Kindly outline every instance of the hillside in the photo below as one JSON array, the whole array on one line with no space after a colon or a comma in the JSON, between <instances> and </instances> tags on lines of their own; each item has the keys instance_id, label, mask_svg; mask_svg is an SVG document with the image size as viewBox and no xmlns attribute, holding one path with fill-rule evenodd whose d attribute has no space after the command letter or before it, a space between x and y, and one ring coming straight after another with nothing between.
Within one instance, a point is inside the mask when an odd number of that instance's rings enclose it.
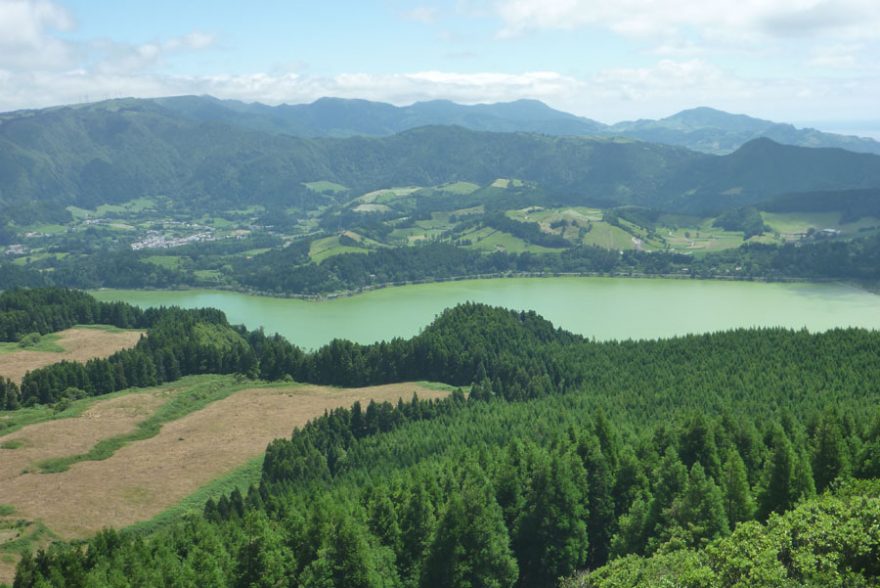
<instances>
[{"instance_id":1,"label":"hillside","mask_svg":"<svg viewBox=\"0 0 880 588\"><path fill-rule=\"evenodd\" d=\"M207 110L201 119L171 110L158 101L124 100L89 105L42 110L4 118L0 130L0 215L25 224L40 220L65 220L64 206L90 208L147 197L166 196L182 210L215 212L220 208L243 208L254 204L292 206L308 211L328 201L303 184L325 181L341 184L357 194L394 186L426 186L463 181L487 184L498 178L517 178L534 184L554 201L569 204L637 204L656 208L711 209L728 204L722 196L731 193L737 206L789 192L880 187L880 158L843 151L779 148L767 139L750 142L729 156L711 157L680 148L627 140L473 131L458 127L426 126L383 138L309 139L246 129L219 121Z\"/></svg>"},{"instance_id":2,"label":"hillside","mask_svg":"<svg viewBox=\"0 0 880 588\"><path fill-rule=\"evenodd\" d=\"M507 103L464 105L445 100L418 102L408 106L399 107L389 104L356 99L322 98L310 104L284 105L272 107L261 104L192 96L157 98L157 103L170 110L196 120L222 122L249 129L308 137L386 136L421 126L442 125L453 125L476 130L503 132L533 132L554 135L588 135L601 132L605 125L597 122L553 109L537 100L520 100Z\"/></svg>"},{"instance_id":3,"label":"hillside","mask_svg":"<svg viewBox=\"0 0 880 588\"><path fill-rule=\"evenodd\" d=\"M805 147L846 149L856 152L880 154L880 143L872 139L823 132L810 128L797 128L793 125L774 122L739 114L732 114L706 107L701 107L683 111L662 119L620 122L605 129L604 133L614 134L651 142L682 146L698 151L715 154L726 154L735 151L748 142L760 138L767 138L782 144Z\"/></svg>"},{"instance_id":4,"label":"hillside","mask_svg":"<svg viewBox=\"0 0 880 588\"><path fill-rule=\"evenodd\" d=\"M357 99L322 98L312 103L274 106L213 98L209 96L178 96L152 99L122 99L78 107L113 109L125 104L159 108L194 123L218 123L259 132L307 137L388 136L421 126L452 125L479 131L506 132L529 132L559 136L616 136L672 145L712 154L726 154L757 138L769 138L779 143L807 147L836 147L858 152L880 154L880 142L871 139L819 131L704 107L689 109L658 120L642 119L609 125L554 109L537 100L521 100L505 103L464 105L445 100L437 100L402 106ZM33 115L34 110L0 114L0 121Z\"/></svg>"},{"instance_id":5,"label":"hillside","mask_svg":"<svg viewBox=\"0 0 880 588\"><path fill-rule=\"evenodd\" d=\"M283 341L250 334L257 370L269 380L286 373L301 381L362 385L426 377L455 384L472 383L469 397L457 392L442 400L387 403L332 410L267 446L259 485L208 499L201 512L131 532L104 531L85 543L59 544L21 560L15 586L249 585L258 580L306 587L348 585L426 588L457 586L447 578L465 578L473 586L549 588L582 569L600 570L586 580L604 586L637 585L640 572L694 586L736 585L725 580L745 567L753 550L767 555L756 569L770 587L788 578L824 585L870 585L877 580L876 501L857 492L877 476L878 431L871 384L876 379L878 334L853 328L819 334L779 329L745 330L656 341L595 343L562 331L534 314L467 304L446 311L415 338L362 346L339 340L309 355L294 353ZM190 434L174 426L154 438L185 446ZM824 491L855 487L841 498L815 498ZM193 315L222 319L214 313L193 311Z\"/></svg>"}]
</instances>

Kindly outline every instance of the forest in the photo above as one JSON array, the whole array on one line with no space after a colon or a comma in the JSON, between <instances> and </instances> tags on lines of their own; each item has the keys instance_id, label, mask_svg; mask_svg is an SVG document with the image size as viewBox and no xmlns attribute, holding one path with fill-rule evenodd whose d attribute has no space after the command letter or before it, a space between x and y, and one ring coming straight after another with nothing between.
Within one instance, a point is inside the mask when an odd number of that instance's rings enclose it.
<instances>
[{"instance_id":1,"label":"forest","mask_svg":"<svg viewBox=\"0 0 880 588\"><path fill-rule=\"evenodd\" d=\"M440 401L407 400L334 410L268 446L259 485L208 501L203 512L146 534L108 529L81 546L58 543L21 560L14 586L123 586L492 587L538 586L604 587L652 585L701 586L871 586L880 581L880 504L876 479L880 478L879 333L857 329L839 329L821 333L775 329L742 330L653 341L593 342L559 329L535 314L466 303L446 311L416 337L366 346L338 340L307 354L280 338L229 326L218 311L160 310L131 319L150 330L133 352L142 365L122 358L104 360L106 375L132 372L137 386L182 374L225 371L268 380L290 377L298 381L351 386L421 379L440 381L467 389ZM26 299L37 296L57 302L44 320L58 320L90 298L78 292L51 290L0 295L0 317L19 316L15 332L35 330L39 306L27 307ZM24 402L51 400L82 376L82 390L99 395L105 388L89 372L61 364L25 381Z\"/></svg>"},{"instance_id":2,"label":"forest","mask_svg":"<svg viewBox=\"0 0 880 588\"><path fill-rule=\"evenodd\" d=\"M212 249L225 250L230 246L223 244L213 245L198 254L207 269L222 267L230 288L276 295L312 296L357 291L372 287L418 281L433 281L477 276L521 274L552 275L556 274L680 276L697 278L850 280L870 282L880 279L880 235L850 240L820 240L806 244L792 243L786 245L749 243L738 248L696 256L670 251L641 252L636 250L619 251L587 245L567 248L557 253L512 253L501 251L485 254L443 242L430 242L404 247L381 248L367 253L341 253L318 263L308 261L309 242L305 241L246 257L229 260L211 253ZM0 262L0 278L8 288L51 286L79 288L170 288L188 286L203 287L207 284L191 271L167 268L148 262L145 255L132 251L102 251L85 258L71 257L49 263L37 270ZM559 246L554 236L534 230L534 223L521 223L499 216L493 218L510 225L523 225L518 230L522 238L543 246ZM758 224L748 230L761 231ZM737 216L730 222L741 222ZM749 215L747 223L755 221Z\"/></svg>"}]
</instances>

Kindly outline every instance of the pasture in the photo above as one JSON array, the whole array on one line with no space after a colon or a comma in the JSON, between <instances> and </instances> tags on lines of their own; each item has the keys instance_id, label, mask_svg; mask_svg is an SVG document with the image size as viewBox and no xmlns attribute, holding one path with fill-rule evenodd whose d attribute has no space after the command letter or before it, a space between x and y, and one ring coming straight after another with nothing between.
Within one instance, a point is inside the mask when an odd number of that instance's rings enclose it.
<instances>
[{"instance_id":1,"label":"pasture","mask_svg":"<svg viewBox=\"0 0 880 588\"><path fill-rule=\"evenodd\" d=\"M4 344L0 351L0 375L19 383L26 372L63 360L83 362L96 357L107 357L119 350L134 346L141 336L141 332L89 326L78 326L41 338L41 343L33 348L18 348L17 344ZM50 349L44 342L53 344Z\"/></svg>"},{"instance_id":2,"label":"pasture","mask_svg":"<svg viewBox=\"0 0 880 588\"><path fill-rule=\"evenodd\" d=\"M86 537L108 526L119 528L144 523L167 512L181 513L182 505L199 509L210 492L228 491L229 480L242 487L259 480L259 459L272 439L289 436L294 429L334 408L351 406L355 402L408 400L415 391L421 398L440 398L449 393L446 386L421 383L406 383L348 389L290 383L270 385L238 380L231 376L198 376L150 389L125 391L109 397L77 401L66 414L32 423L0 437L0 582L10 581L15 559L24 546L39 546L54 538L71 539ZM46 473L40 465L58 460L71 462L64 471ZM112 446L110 451L94 451L103 444Z\"/></svg>"}]
</instances>

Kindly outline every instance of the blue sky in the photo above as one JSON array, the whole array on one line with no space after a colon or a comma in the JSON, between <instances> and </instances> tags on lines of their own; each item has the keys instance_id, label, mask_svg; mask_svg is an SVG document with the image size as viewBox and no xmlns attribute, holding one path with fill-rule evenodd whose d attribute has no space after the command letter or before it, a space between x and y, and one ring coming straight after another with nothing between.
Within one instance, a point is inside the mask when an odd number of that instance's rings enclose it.
<instances>
[{"instance_id":1,"label":"blue sky","mask_svg":"<svg viewBox=\"0 0 880 588\"><path fill-rule=\"evenodd\" d=\"M297 0L201 1L0 0L0 111L117 97L202 94L275 104L308 102L325 95L366 98L402 104L443 97L467 103L537 98L553 106L606 122L667 115L699 104L784 121L805 121L870 131L880 116L880 0L445 0L437 1L377 0L309 2Z\"/></svg>"}]
</instances>

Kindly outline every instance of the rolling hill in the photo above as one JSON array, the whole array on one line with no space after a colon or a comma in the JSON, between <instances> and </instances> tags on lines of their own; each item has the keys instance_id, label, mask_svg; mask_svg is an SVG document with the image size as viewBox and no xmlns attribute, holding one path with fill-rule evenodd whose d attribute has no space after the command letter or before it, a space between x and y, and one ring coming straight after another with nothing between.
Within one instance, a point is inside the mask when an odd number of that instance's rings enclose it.
<instances>
[{"instance_id":1,"label":"rolling hill","mask_svg":"<svg viewBox=\"0 0 880 588\"><path fill-rule=\"evenodd\" d=\"M837 149L813 149L781 145L766 138L753 140L727 156L711 156L678 147L610 137L565 137L542 134L475 131L456 126L424 126L386 137L306 138L254 130L212 119L210 112L201 112L202 119L179 113L151 100L119 100L102 103L6 115L0 122L0 215L23 223L64 213L67 205L91 208L102 204L124 202L143 196L167 195L181 210L213 211L219 206L265 205L312 209L328 199L304 186L308 182L329 181L348 187L353 195L391 186L434 185L467 180L484 186L497 178L523 179L544 201L569 204L633 204L670 210L709 211L755 203L793 192L880 188L880 157Z\"/></svg>"}]
</instances>

